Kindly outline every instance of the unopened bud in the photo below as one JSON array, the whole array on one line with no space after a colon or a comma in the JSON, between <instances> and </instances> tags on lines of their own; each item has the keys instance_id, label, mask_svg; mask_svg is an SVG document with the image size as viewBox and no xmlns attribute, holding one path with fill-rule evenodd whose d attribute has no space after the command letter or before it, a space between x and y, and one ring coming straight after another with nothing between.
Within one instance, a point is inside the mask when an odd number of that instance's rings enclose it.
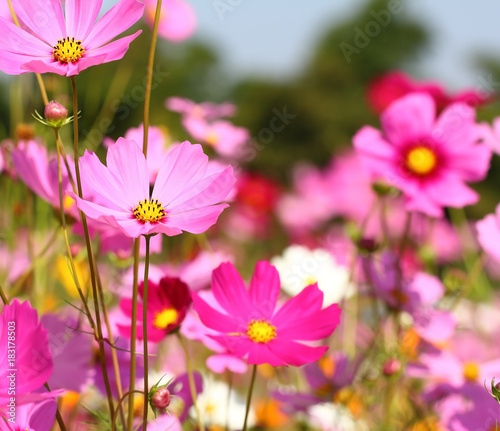
<instances>
[{"instance_id":1,"label":"unopened bud","mask_svg":"<svg viewBox=\"0 0 500 431\"><path fill-rule=\"evenodd\" d=\"M391 358L386 361L384 365L383 370L384 375L389 376L391 376L399 372L401 368L401 364L399 360L395 358Z\"/></svg>"},{"instance_id":2,"label":"unopened bud","mask_svg":"<svg viewBox=\"0 0 500 431\"><path fill-rule=\"evenodd\" d=\"M151 405L155 408L161 410L165 410L170 404L171 400L171 396L170 391L166 388L159 388L151 397Z\"/></svg>"},{"instance_id":3,"label":"unopened bud","mask_svg":"<svg viewBox=\"0 0 500 431\"><path fill-rule=\"evenodd\" d=\"M64 106L59 103L55 101L51 101L45 108L44 113L47 123L53 127L60 127L64 125L65 121L68 117L68 111Z\"/></svg>"}]
</instances>

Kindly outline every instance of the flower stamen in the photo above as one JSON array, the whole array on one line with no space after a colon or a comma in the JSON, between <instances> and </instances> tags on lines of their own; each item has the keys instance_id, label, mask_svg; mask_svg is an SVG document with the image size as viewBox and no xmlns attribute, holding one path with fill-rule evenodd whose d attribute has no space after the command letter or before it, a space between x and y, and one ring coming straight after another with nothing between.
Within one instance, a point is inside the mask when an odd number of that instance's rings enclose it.
<instances>
[{"instance_id":1,"label":"flower stamen","mask_svg":"<svg viewBox=\"0 0 500 431\"><path fill-rule=\"evenodd\" d=\"M248 326L247 333L251 341L258 343L268 343L276 337L276 327L264 319L256 320L252 319Z\"/></svg>"},{"instance_id":2,"label":"flower stamen","mask_svg":"<svg viewBox=\"0 0 500 431\"><path fill-rule=\"evenodd\" d=\"M159 329L166 329L168 326L177 322L179 314L174 308L168 308L156 314L153 323L154 326Z\"/></svg>"},{"instance_id":3,"label":"flower stamen","mask_svg":"<svg viewBox=\"0 0 500 431\"><path fill-rule=\"evenodd\" d=\"M154 223L160 221L167 214L161 203L157 199L153 200L144 199L144 200L139 202L137 206L133 208L133 214L136 219L144 223L149 222Z\"/></svg>"},{"instance_id":4,"label":"flower stamen","mask_svg":"<svg viewBox=\"0 0 500 431\"><path fill-rule=\"evenodd\" d=\"M436 154L432 150L425 146L419 145L409 151L406 156L406 164L407 168L415 174L420 175L426 175L432 172L436 167L437 163L437 159Z\"/></svg>"},{"instance_id":5,"label":"flower stamen","mask_svg":"<svg viewBox=\"0 0 500 431\"><path fill-rule=\"evenodd\" d=\"M80 44L82 43L80 40L76 41L74 37L66 37L61 40L58 40L56 45L53 46L53 58L57 61L64 63L75 63L82 57L85 52L85 48Z\"/></svg>"}]
</instances>

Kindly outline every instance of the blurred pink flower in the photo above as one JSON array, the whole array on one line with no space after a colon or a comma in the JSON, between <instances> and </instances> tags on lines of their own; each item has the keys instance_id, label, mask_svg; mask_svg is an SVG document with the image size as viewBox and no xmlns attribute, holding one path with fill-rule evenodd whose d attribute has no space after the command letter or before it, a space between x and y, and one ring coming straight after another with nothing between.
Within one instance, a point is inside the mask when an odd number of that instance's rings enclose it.
<instances>
[{"instance_id":1,"label":"blurred pink flower","mask_svg":"<svg viewBox=\"0 0 500 431\"><path fill-rule=\"evenodd\" d=\"M163 38L172 42L181 42L192 36L196 28L196 16L193 7L188 3L183 0L163 0L162 4L158 31L158 35ZM150 27L153 27L157 4L157 0L145 0L145 20Z\"/></svg>"},{"instance_id":2,"label":"blurred pink flower","mask_svg":"<svg viewBox=\"0 0 500 431\"><path fill-rule=\"evenodd\" d=\"M122 0L96 22L102 4L102 0L66 0L64 11L60 0L18 0L15 8L18 18L24 24L21 28L0 17L0 31L3 36L0 42L0 70L6 73L15 75L30 72L43 73L52 72L60 75L73 76L92 66L121 59L128 49L130 42L138 36L141 31L129 36L110 42L140 19L144 9L144 4L137 0Z\"/></svg>"},{"instance_id":3,"label":"blurred pink flower","mask_svg":"<svg viewBox=\"0 0 500 431\"><path fill-rule=\"evenodd\" d=\"M80 198L71 192L67 193L77 201L77 205L89 218L106 223L121 230L126 236L135 237L157 233L163 233L169 236L177 235L185 231L193 233L202 233L215 223L220 213L229 205L220 203L230 191L235 181L230 166L217 173L207 174L208 158L203 152L200 145L192 145L187 141L171 150L166 157L160 169L151 194L147 162L137 143L121 138L109 148L107 156L107 167L103 165L95 154L87 151L80 161L83 182L94 195L92 201Z\"/></svg>"},{"instance_id":4,"label":"blurred pink flower","mask_svg":"<svg viewBox=\"0 0 500 431\"><path fill-rule=\"evenodd\" d=\"M500 263L500 203L496 208L495 213L487 215L486 217L476 223L477 237L479 244L486 252L490 256Z\"/></svg>"},{"instance_id":5,"label":"blurred pink flower","mask_svg":"<svg viewBox=\"0 0 500 431\"><path fill-rule=\"evenodd\" d=\"M197 103L185 98L177 97L170 97L165 102L165 106L168 110L180 113L185 117L196 118L211 121L224 117L233 117L236 111L236 107L234 104L227 102L221 104L217 104L212 102L207 102Z\"/></svg>"},{"instance_id":6,"label":"blurred pink flower","mask_svg":"<svg viewBox=\"0 0 500 431\"><path fill-rule=\"evenodd\" d=\"M231 122L219 120L210 123L203 119L192 117L184 117L182 123L185 128L195 140L199 141L204 144L209 145L219 154L223 156L238 159L245 155L245 147L250 139L250 135L247 129L235 126Z\"/></svg>"},{"instance_id":7,"label":"blurred pink flower","mask_svg":"<svg viewBox=\"0 0 500 431\"><path fill-rule=\"evenodd\" d=\"M381 115L382 132L370 126L363 127L353 138L354 146L363 159L366 167L372 173L383 178L391 184L402 190L408 210L421 212L434 217L442 216L444 207L463 207L477 202L479 198L478 194L466 186L465 182L476 182L485 178L489 167L491 152L487 145L477 143L479 136L473 108L461 103L449 105L436 120L435 103L428 94L410 94L392 103Z\"/></svg>"},{"instance_id":8,"label":"blurred pink flower","mask_svg":"<svg viewBox=\"0 0 500 431\"><path fill-rule=\"evenodd\" d=\"M273 366L286 365L300 366L318 360L328 348L324 346L311 347L298 341L318 341L331 335L340 321L340 311L336 303L322 310L323 294L315 284L306 287L300 294L289 300L281 307L277 309L277 301L280 291L280 282L277 270L267 262L263 261L257 263L248 292L241 278L232 264L226 262L213 272L212 290L215 298L224 311L223 313L213 308L198 295L194 295L194 307L203 323L208 327L219 332L214 338L236 356L245 357L250 365L267 363Z\"/></svg>"},{"instance_id":9,"label":"blurred pink flower","mask_svg":"<svg viewBox=\"0 0 500 431\"><path fill-rule=\"evenodd\" d=\"M428 82L416 82L408 75L401 71L392 71L377 78L372 81L369 86L367 95L368 101L371 107L376 113L380 113L386 109L392 102L408 94L417 92L427 94L433 98L439 112L449 105L458 102L464 102L472 106L476 106L481 105L490 101L492 97L486 97L477 91L471 89L465 90L453 96L448 96L440 83L430 81Z\"/></svg>"},{"instance_id":10,"label":"blurred pink flower","mask_svg":"<svg viewBox=\"0 0 500 431\"><path fill-rule=\"evenodd\" d=\"M7 431L21 431L26 430L47 431L51 430L55 420L57 407L57 401L53 398L47 398L39 401L16 405L15 423L9 422L6 424L0 419L0 423L2 427L1 429ZM6 418L8 421L9 417L7 414Z\"/></svg>"},{"instance_id":11,"label":"blurred pink flower","mask_svg":"<svg viewBox=\"0 0 500 431\"><path fill-rule=\"evenodd\" d=\"M500 117L496 117L492 122L492 126L486 123L479 123L480 136L483 142L490 147L493 152L500 155Z\"/></svg>"},{"instance_id":12,"label":"blurred pink flower","mask_svg":"<svg viewBox=\"0 0 500 431\"><path fill-rule=\"evenodd\" d=\"M1 374L0 387L0 398L4 404L9 398L9 377L12 373L12 369L15 369L15 384L16 396L30 393L40 388L47 382L53 371L53 364L52 355L49 349L49 342L48 333L40 321L36 310L32 308L29 302L20 303L16 298L11 305L4 305L0 318L0 344L5 347L0 351L0 370ZM8 343L10 341L16 346L11 348ZM11 360L13 354L16 360Z\"/></svg>"}]
</instances>

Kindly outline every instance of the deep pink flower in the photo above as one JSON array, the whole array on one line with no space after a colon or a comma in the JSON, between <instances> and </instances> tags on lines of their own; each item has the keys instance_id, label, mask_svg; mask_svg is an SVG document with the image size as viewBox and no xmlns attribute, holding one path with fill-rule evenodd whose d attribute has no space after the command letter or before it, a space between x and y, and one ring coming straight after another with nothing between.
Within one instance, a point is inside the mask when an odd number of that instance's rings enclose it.
<instances>
[{"instance_id":1,"label":"deep pink flower","mask_svg":"<svg viewBox=\"0 0 500 431\"><path fill-rule=\"evenodd\" d=\"M477 106L489 102L492 97L486 97L478 92L473 90L465 90L455 95L451 96L447 95L443 86L439 83L430 81L426 82L416 82L408 75L400 71L392 71L377 78L372 81L369 87L367 95L368 101L370 105L375 112L380 113L386 109L392 102L408 94L417 92L422 93L426 93L434 99L438 111L442 110L450 104L458 102L464 102L472 106Z\"/></svg>"},{"instance_id":2,"label":"deep pink flower","mask_svg":"<svg viewBox=\"0 0 500 431\"><path fill-rule=\"evenodd\" d=\"M436 120L435 104L432 98L426 94L417 93L406 96L396 101L381 115L382 132L370 126L363 127L353 138L354 146L365 162L366 169L402 190L406 200L406 208L411 211L418 211L434 217L442 216L444 207L462 207L478 202L479 195L464 183L480 181L486 177L492 152L486 145L477 143L479 136L474 109L465 104L459 103L448 106Z\"/></svg>"},{"instance_id":3,"label":"deep pink flower","mask_svg":"<svg viewBox=\"0 0 500 431\"><path fill-rule=\"evenodd\" d=\"M196 16L193 7L188 3L183 0L163 0L161 10L158 32L159 36L172 42L181 42L190 37L194 32L196 28ZM150 27L153 27L157 2L156 0L145 0L145 20Z\"/></svg>"},{"instance_id":4,"label":"deep pink flower","mask_svg":"<svg viewBox=\"0 0 500 431\"><path fill-rule=\"evenodd\" d=\"M280 291L279 275L275 267L266 262L258 262L248 291L245 287L242 279L232 264L224 263L213 272L212 290L215 298L225 312L220 312L209 305L198 295L194 295L194 306L202 321L208 328L218 331L220 335L212 337L237 356L246 357L248 364L260 364L267 363L273 366L288 365L300 366L318 360L329 347L323 346L311 346L300 343L300 341L318 341L332 334L339 322L341 313L336 303L322 310L323 294L316 284L312 284L282 306L277 308L277 302Z\"/></svg>"},{"instance_id":5,"label":"deep pink flower","mask_svg":"<svg viewBox=\"0 0 500 431\"><path fill-rule=\"evenodd\" d=\"M15 385L16 395L25 394L35 391L47 382L53 371L52 355L49 348L49 342L47 330L42 325L38 317L37 311L27 302L21 304L16 298L11 305L5 305L0 316L0 344L2 348L0 352L0 370L1 374L0 387L0 398L4 404L9 397L8 391L10 381L8 377L12 372L12 368L16 369ZM16 360L12 361L12 354Z\"/></svg>"},{"instance_id":6,"label":"deep pink flower","mask_svg":"<svg viewBox=\"0 0 500 431\"><path fill-rule=\"evenodd\" d=\"M51 430L55 420L57 407L57 401L53 398L49 398L41 400L18 405L16 406L15 423L8 422L8 426L6 426L1 418L0 421L1 429L7 431L35 431L49 431ZM10 418L7 413L6 420Z\"/></svg>"},{"instance_id":7,"label":"deep pink flower","mask_svg":"<svg viewBox=\"0 0 500 431\"><path fill-rule=\"evenodd\" d=\"M51 72L61 75L73 76L92 66L121 59L128 49L130 42L139 35L140 31L132 35L110 42L140 19L144 9L144 4L137 0L122 0L96 22L102 5L102 0L66 0L64 11L60 0L18 0L15 8L18 18L23 24L21 28L0 17L0 32L3 36L0 41L0 70L6 73L15 75L30 72L44 73Z\"/></svg>"},{"instance_id":8,"label":"deep pink flower","mask_svg":"<svg viewBox=\"0 0 500 431\"><path fill-rule=\"evenodd\" d=\"M236 109L234 104L227 102L221 104L217 104L212 102L203 102L199 104L188 99L177 97L171 97L166 100L165 107L169 110L180 113L185 117L189 117L207 120L208 121L212 121L224 117L229 117L234 116Z\"/></svg>"},{"instance_id":9,"label":"deep pink flower","mask_svg":"<svg viewBox=\"0 0 500 431\"><path fill-rule=\"evenodd\" d=\"M153 283L150 279L148 285L148 318L146 323L148 328L148 340L158 342L165 338L168 334L178 329L185 317L188 309L192 302L191 294L187 285L178 278L168 277L163 277L158 284ZM120 301L120 307L124 314L130 318L132 315L132 299L125 298ZM123 336L130 337L130 326L119 325L120 332ZM142 315L138 315L138 333L141 334L143 325ZM142 301L144 289L144 283L139 284L139 294ZM142 339L140 334L137 338Z\"/></svg>"},{"instance_id":10,"label":"deep pink flower","mask_svg":"<svg viewBox=\"0 0 500 431\"><path fill-rule=\"evenodd\" d=\"M489 146L494 153L500 154L500 117L496 117L492 122L491 126L486 123L482 123L479 125L481 138L485 144Z\"/></svg>"},{"instance_id":11,"label":"deep pink flower","mask_svg":"<svg viewBox=\"0 0 500 431\"><path fill-rule=\"evenodd\" d=\"M230 165L221 171L208 173L208 157L204 154L200 145L192 145L187 141L177 146L168 153L160 169L151 194L147 162L137 143L121 138L107 150L107 167L103 165L94 153L87 151L80 161L83 182L93 194L93 201L78 198L74 193L69 193L77 202L77 206L90 218L121 229L127 236L136 237L157 233L163 233L169 236L177 235L185 231L193 233L202 233L215 223L220 213L229 205L220 203L230 191L235 181Z\"/></svg>"}]
</instances>

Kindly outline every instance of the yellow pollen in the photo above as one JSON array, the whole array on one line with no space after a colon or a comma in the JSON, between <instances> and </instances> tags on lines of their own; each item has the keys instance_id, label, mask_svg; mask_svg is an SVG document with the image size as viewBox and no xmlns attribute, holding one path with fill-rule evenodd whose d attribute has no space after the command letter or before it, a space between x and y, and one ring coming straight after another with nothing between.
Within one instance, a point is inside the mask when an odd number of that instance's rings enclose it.
<instances>
[{"instance_id":1,"label":"yellow pollen","mask_svg":"<svg viewBox=\"0 0 500 431\"><path fill-rule=\"evenodd\" d=\"M409 151L406 157L406 166L414 173L418 175L427 175L435 169L437 162L436 154L432 150L427 147L423 146L418 146Z\"/></svg>"},{"instance_id":2,"label":"yellow pollen","mask_svg":"<svg viewBox=\"0 0 500 431\"><path fill-rule=\"evenodd\" d=\"M472 362L467 362L464 364L463 371L463 376L466 380L470 382L474 382L478 380L479 374L479 367L476 363Z\"/></svg>"},{"instance_id":3,"label":"yellow pollen","mask_svg":"<svg viewBox=\"0 0 500 431\"><path fill-rule=\"evenodd\" d=\"M74 37L70 38L66 37L63 39L57 41L57 45L53 45L53 58L58 61L62 63L73 63L78 61L82 57L85 52L85 48L81 45L81 41L75 41Z\"/></svg>"},{"instance_id":4,"label":"yellow pollen","mask_svg":"<svg viewBox=\"0 0 500 431\"><path fill-rule=\"evenodd\" d=\"M142 222L156 222L160 221L164 216L165 218L166 213L161 203L156 199L151 201L146 199L140 202L133 210L134 217L138 220Z\"/></svg>"},{"instance_id":5,"label":"yellow pollen","mask_svg":"<svg viewBox=\"0 0 500 431\"><path fill-rule=\"evenodd\" d=\"M309 285L317 283L317 279L311 275L309 276L307 276L305 280L305 286L309 286Z\"/></svg>"},{"instance_id":6,"label":"yellow pollen","mask_svg":"<svg viewBox=\"0 0 500 431\"><path fill-rule=\"evenodd\" d=\"M264 319L258 320L253 320L248 324L247 334L252 341L258 343L267 343L272 340L276 337L276 327L269 323Z\"/></svg>"},{"instance_id":7,"label":"yellow pollen","mask_svg":"<svg viewBox=\"0 0 500 431\"><path fill-rule=\"evenodd\" d=\"M63 202L63 206L65 210L70 210L73 206L75 203L74 199L73 199L69 196L65 196Z\"/></svg>"},{"instance_id":8,"label":"yellow pollen","mask_svg":"<svg viewBox=\"0 0 500 431\"><path fill-rule=\"evenodd\" d=\"M162 311L157 314L156 315L153 323L156 328L161 329L165 329L171 324L175 324L178 318L178 313L174 308L170 308Z\"/></svg>"},{"instance_id":9,"label":"yellow pollen","mask_svg":"<svg viewBox=\"0 0 500 431\"><path fill-rule=\"evenodd\" d=\"M207 133L206 140L207 143L213 146L217 145L219 141L219 137L217 133L212 130Z\"/></svg>"}]
</instances>

